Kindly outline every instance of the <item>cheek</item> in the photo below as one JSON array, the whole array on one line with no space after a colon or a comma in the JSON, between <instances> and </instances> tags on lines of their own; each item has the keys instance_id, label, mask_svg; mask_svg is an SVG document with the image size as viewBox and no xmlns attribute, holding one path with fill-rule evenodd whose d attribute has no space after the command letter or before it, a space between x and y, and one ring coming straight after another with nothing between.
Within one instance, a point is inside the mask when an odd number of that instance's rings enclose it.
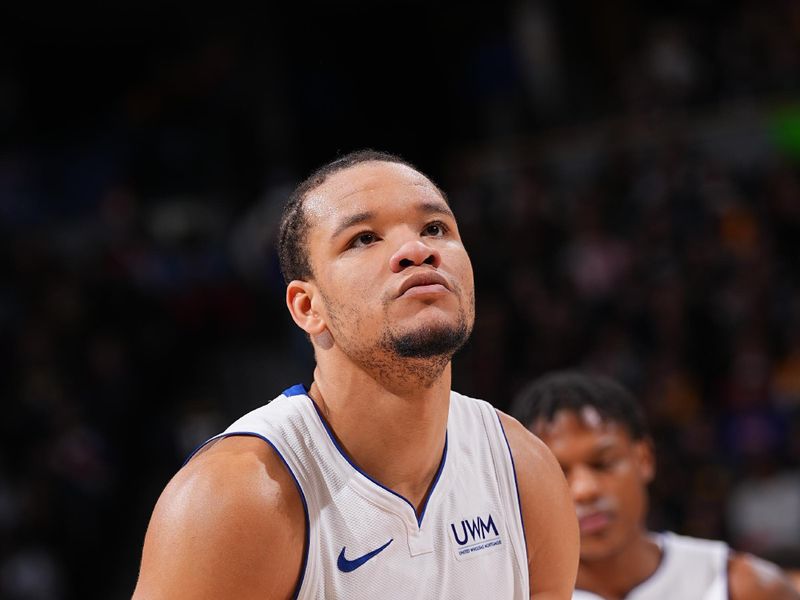
<instances>
[{"instance_id":1,"label":"cheek","mask_svg":"<svg viewBox=\"0 0 800 600\"><path fill-rule=\"evenodd\" d=\"M473 271L471 263L469 257L466 253L462 251L459 255L457 265L458 263L459 274L463 280L468 281L471 283L473 279Z\"/></svg>"},{"instance_id":2,"label":"cheek","mask_svg":"<svg viewBox=\"0 0 800 600\"><path fill-rule=\"evenodd\" d=\"M360 299L363 303L365 298L370 296L373 285L373 275L366 267L359 265L349 266L345 264L334 268L329 268L325 273L326 290L331 296L336 298L340 304L358 304Z\"/></svg>"},{"instance_id":3,"label":"cheek","mask_svg":"<svg viewBox=\"0 0 800 600\"><path fill-rule=\"evenodd\" d=\"M450 263L455 265L451 272L455 279L460 291L460 295L465 299L474 297L474 279L472 267L469 259L463 256L459 262Z\"/></svg>"},{"instance_id":4,"label":"cheek","mask_svg":"<svg viewBox=\"0 0 800 600\"><path fill-rule=\"evenodd\" d=\"M646 499L645 490L642 482L632 475L629 475L617 491L618 500L626 516L628 516L630 521L637 522L643 518L646 507Z\"/></svg>"}]
</instances>

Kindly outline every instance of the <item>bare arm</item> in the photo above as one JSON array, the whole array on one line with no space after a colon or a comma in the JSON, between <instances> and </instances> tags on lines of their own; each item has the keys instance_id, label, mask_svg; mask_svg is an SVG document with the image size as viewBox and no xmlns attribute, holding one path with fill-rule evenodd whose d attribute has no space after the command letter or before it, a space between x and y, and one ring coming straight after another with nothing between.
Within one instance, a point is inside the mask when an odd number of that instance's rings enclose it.
<instances>
[{"instance_id":1,"label":"bare arm","mask_svg":"<svg viewBox=\"0 0 800 600\"><path fill-rule=\"evenodd\" d=\"M520 494L527 542L531 600L569 600L572 596L577 571L579 554L579 534L574 505L561 469L548 448L535 436L509 415L499 414L508 439L514 459Z\"/></svg>"},{"instance_id":2,"label":"bare arm","mask_svg":"<svg viewBox=\"0 0 800 600\"><path fill-rule=\"evenodd\" d=\"M728 566L729 595L732 600L800 600L800 594L783 572L774 564L749 554L733 553L729 559Z\"/></svg>"},{"instance_id":3,"label":"bare arm","mask_svg":"<svg viewBox=\"0 0 800 600\"><path fill-rule=\"evenodd\" d=\"M247 437L232 437L220 441L189 462L166 487L155 507L145 539L139 579L133 596L134 600L289 598L299 580L305 541L305 514L297 487L282 461L269 446L259 439Z\"/></svg>"}]
</instances>

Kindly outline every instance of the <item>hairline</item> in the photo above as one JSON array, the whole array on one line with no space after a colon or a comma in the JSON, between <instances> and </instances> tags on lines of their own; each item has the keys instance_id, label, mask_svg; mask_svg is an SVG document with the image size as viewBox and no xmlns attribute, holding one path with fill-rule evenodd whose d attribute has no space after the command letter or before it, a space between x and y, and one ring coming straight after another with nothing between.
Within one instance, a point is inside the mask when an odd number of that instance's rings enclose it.
<instances>
[{"instance_id":1,"label":"hairline","mask_svg":"<svg viewBox=\"0 0 800 600\"><path fill-rule=\"evenodd\" d=\"M321 174L320 179L315 185L305 190L299 199L298 208L304 210L306 202L310 195L329 182L331 178L347 171L353 169L373 163L383 163L391 165L399 165L415 173L431 186L432 186L449 207L449 202L445 193L426 175L409 163L398 160L392 160L380 158L372 158L352 164L343 166Z\"/></svg>"},{"instance_id":2,"label":"hairline","mask_svg":"<svg viewBox=\"0 0 800 600\"><path fill-rule=\"evenodd\" d=\"M594 404L587 403L579 407L571 406L565 406L557 408L552 415L540 414L532 418L527 427L538 430L549 427L555 424L561 414L573 415L582 427L586 429L609 431L612 427L624 432L634 443L650 437L646 431L637 436L630 425L622 419L611 414L604 413ZM594 423L583 413L588 408L597 414L598 422Z\"/></svg>"},{"instance_id":3,"label":"hairline","mask_svg":"<svg viewBox=\"0 0 800 600\"><path fill-rule=\"evenodd\" d=\"M588 408L596 412L600 422L609 425L615 425L623 429L633 441L651 439L651 433L643 407L628 388L618 381L601 374L572 369L567 369L548 373L532 381L518 393L512 404L512 412L528 428L554 423L561 412L573 413L582 424L586 424L586 418L582 412Z\"/></svg>"}]
</instances>

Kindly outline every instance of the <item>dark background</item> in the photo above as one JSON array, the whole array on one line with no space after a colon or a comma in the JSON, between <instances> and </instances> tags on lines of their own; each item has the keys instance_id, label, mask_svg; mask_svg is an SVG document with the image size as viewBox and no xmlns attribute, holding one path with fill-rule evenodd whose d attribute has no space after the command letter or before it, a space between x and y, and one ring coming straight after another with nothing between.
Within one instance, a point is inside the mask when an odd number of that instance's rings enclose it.
<instances>
[{"instance_id":1,"label":"dark background","mask_svg":"<svg viewBox=\"0 0 800 600\"><path fill-rule=\"evenodd\" d=\"M800 4L791 1L595 2L528 0L489 2L351 1L248 8L126 1L85 7L31 2L0 8L0 508L0 597L12 599L125 598L133 590L146 523L158 494L193 446L295 382L311 383L310 347L287 315L273 245L278 214L290 189L315 166L349 150L370 147L401 153L433 177L449 193L476 270L478 319L472 340L455 361L454 388L506 409L522 384L549 369L578 366L610 374L633 388L650 415L659 450L659 476L653 487L652 527L725 540L788 565L798 566L800 515Z\"/></svg>"}]
</instances>

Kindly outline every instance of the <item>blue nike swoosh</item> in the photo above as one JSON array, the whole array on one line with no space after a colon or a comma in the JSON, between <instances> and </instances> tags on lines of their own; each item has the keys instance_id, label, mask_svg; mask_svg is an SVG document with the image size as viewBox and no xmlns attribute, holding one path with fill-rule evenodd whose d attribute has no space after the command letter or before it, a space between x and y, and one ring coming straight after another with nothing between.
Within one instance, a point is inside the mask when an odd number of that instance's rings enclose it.
<instances>
[{"instance_id":1,"label":"blue nike swoosh","mask_svg":"<svg viewBox=\"0 0 800 600\"><path fill-rule=\"evenodd\" d=\"M384 550L394 539L390 539L386 544L353 560L349 560L345 558L345 553L346 547L343 547L338 557L337 564L340 571L347 573L353 571Z\"/></svg>"}]
</instances>

